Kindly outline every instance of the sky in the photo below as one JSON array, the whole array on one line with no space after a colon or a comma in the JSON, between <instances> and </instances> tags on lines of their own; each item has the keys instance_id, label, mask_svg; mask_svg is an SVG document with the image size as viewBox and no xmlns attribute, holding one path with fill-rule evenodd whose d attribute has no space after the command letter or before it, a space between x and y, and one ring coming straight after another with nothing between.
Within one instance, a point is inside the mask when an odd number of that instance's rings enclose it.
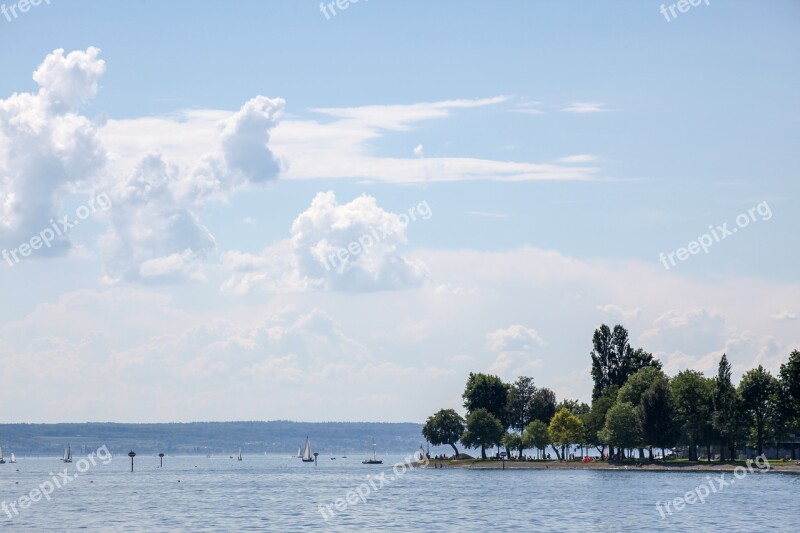
<instances>
[{"instance_id":1,"label":"sky","mask_svg":"<svg viewBox=\"0 0 800 533\"><path fill-rule=\"evenodd\" d=\"M266 420L421 421L440 408L460 408L468 372L492 372L510 381L524 374L563 397L589 401L591 334L600 324L624 324L634 345L656 354L670 375L689 368L713 375L722 352L733 364L734 379L760 363L774 373L800 343L797 146L800 139L800 3L704 0L682 11L656 0L597 2L364 0L329 6L314 1L44 0L36 5L0 0L0 366L0 422Z\"/></svg>"}]
</instances>

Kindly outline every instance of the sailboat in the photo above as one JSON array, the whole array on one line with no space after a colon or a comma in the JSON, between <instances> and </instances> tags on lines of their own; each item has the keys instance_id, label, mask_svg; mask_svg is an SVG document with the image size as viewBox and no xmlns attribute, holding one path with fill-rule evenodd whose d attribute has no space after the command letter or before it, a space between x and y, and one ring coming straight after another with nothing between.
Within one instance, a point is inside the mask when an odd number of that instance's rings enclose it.
<instances>
[{"instance_id":1,"label":"sailboat","mask_svg":"<svg viewBox=\"0 0 800 533\"><path fill-rule=\"evenodd\" d=\"M242 455L241 448L239 448L237 459L237 461L242 461Z\"/></svg>"},{"instance_id":2,"label":"sailboat","mask_svg":"<svg viewBox=\"0 0 800 533\"><path fill-rule=\"evenodd\" d=\"M383 464L383 460L378 460L376 456L376 445L373 437L373 458L362 461L362 464Z\"/></svg>"},{"instance_id":3,"label":"sailboat","mask_svg":"<svg viewBox=\"0 0 800 533\"><path fill-rule=\"evenodd\" d=\"M12 453L10 458L9 463L17 463L16 458L14 453Z\"/></svg>"},{"instance_id":4,"label":"sailboat","mask_svg":"<svg viewBox=\"0 0 800 533\"><path fill-rule=\"evenodd\" d=\"M312 456L310 441L307 435L307 438L304 451L302 455L302 461L305 462L314 462L314 458Z\"/></svg>"},{"instance_id":5,"label":"sailboat","mask_svg":"<svg viewBox=\"0 0 800 533\"><path fill-rule=\"evenodd\" d=\"M297 453L295 457L297 458L301 458L302 456L302 447L298 447Z\"/></svg>"},{"instance_id":6,"label":"sailboat","mask_svg":"<svg viewBox=\"0 0 800 533\"><path fill-rule=\"evenodd\" d=\"M5 464L6 462L3 457L2 447L0 447L0 464Z\"/></svg>"},{"instance_id":7,"label":"sailboat","mask_svg":"<svg viewBox=\"0 0 800 533\"><path fill-rule=\"evenodd\" d=\"M65 463L71 463L72 461L72 455L70 446L69 443L66 449L65 447L63 459L62 457L61 461Z\"/></svg>"}]
</instances>

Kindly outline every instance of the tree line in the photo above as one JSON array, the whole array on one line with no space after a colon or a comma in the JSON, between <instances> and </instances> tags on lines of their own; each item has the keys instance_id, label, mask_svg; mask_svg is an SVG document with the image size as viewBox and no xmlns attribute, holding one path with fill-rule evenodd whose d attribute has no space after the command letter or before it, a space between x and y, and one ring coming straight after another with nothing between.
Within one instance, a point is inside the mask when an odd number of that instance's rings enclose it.
<instances>
[{"instance_id":1,"label":"tree line","mask_svg":"<svg viewBox=\"0 0 800 533\"><path fill-rule=\"evenodd\" d=\"M762 454L765 443L774 445L791 440L800 429L800 351L792 351L776 377L759 365L745 373L736 386L731 381L731 366L725 354L720 359L716 376L710 377L687 369L670 378L663 372L661 363L650 353L630 345L627 330L620 324L611 329L604 324L594 331L591 354L591 375L594 382L591 405L575 400L564 399L558 402L552 389L535 387L533 377L523 376L508 384L497 376L483 373L470 373L462 396L466 419L453 409L441 409L427 419L421 433L432 445L450 445L457 458L459 443L469 449L480 449L482 459L487 459L487 449L503 445L509 458L515 452L521 460L526 449L535 451L542 457L550 445L559 460L564 460L569 446L596 447L602 456L621 460L637 456L654 460L654 449L663 451L679 446L687 448L689 460L698 460L699 450L704 450L708 461L717 451L721 461L736 459L736 450L745 445L756 448L758 456ZM792 444L791 453L795 459L795 448Z\"/></svg>"}]
</instances>

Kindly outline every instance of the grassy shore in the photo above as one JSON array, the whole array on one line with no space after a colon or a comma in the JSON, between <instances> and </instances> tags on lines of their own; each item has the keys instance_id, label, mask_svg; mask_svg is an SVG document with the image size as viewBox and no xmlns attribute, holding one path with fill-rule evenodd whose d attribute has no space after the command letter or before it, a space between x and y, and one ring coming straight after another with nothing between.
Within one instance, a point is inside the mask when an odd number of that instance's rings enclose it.
<instances>
[{"instance_id":1,"label":"grassy shore","mask_svg":"<svg viewBox=\"0 0 800 533\"><path fill-rule=\"evenodd\" d=\"M538 461L509 461L470 459L461 459L457 460L431 460L426 468L497 469L555 469L614 470L692 472L705 471L732 472L737 466L747 467L746 461L723 462L714 462L677 460L652 462L646 461L639 463L633 462L601 461L585 463L580 461L572 461L560 462L556 460ZM793 462L770 461L770 471L800 474L800 467ZM753 463L753 469L758 467Z\"/></svg>"}]
</instances>

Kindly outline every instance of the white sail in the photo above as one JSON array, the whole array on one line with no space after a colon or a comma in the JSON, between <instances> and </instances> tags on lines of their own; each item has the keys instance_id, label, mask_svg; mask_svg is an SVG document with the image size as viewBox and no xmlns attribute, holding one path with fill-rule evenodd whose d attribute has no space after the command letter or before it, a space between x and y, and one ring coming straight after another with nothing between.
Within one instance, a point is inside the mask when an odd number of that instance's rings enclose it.
<instances>
[{"instance_id":1,"label":"white sail","mask_svg":"<svg viewBox=\"0 0 800 533\"><path fill-rule=\"evenodd\" d=\"M298 458L302 457L302 447L298 447L298 450L296 456Z\"/></svg>"},{"instance_id":2,"label":"white sail","mask_svg":"<svg viewBox=\"0 0 800 533\"><path fill-rule=\"evenodd\" d=\"M1 448L0 446L0 460L4 459L3 458L2 446Z\"/></svg>"},{"instance_id":3,"label":"white sail","mask_svg":"<svg viewBox=\"0 0 800 533\"><path fill-rule=\"evenodd\" d=\"M312 454L310 442L309 438L307 436L307 439L304 451L302 457L303 460L306 461L312 460Z\"/></svg>"},{"instance_id":4,"label":"white sail","mask_svg":"<svg viewBox=\"0 0 800 533\"><path fill-rule=\"evenodd\" d=\"M16 458L14 453L12 453L11 456L10 462L12 463L16 463Z\"/></svg>"}]
</instances>

